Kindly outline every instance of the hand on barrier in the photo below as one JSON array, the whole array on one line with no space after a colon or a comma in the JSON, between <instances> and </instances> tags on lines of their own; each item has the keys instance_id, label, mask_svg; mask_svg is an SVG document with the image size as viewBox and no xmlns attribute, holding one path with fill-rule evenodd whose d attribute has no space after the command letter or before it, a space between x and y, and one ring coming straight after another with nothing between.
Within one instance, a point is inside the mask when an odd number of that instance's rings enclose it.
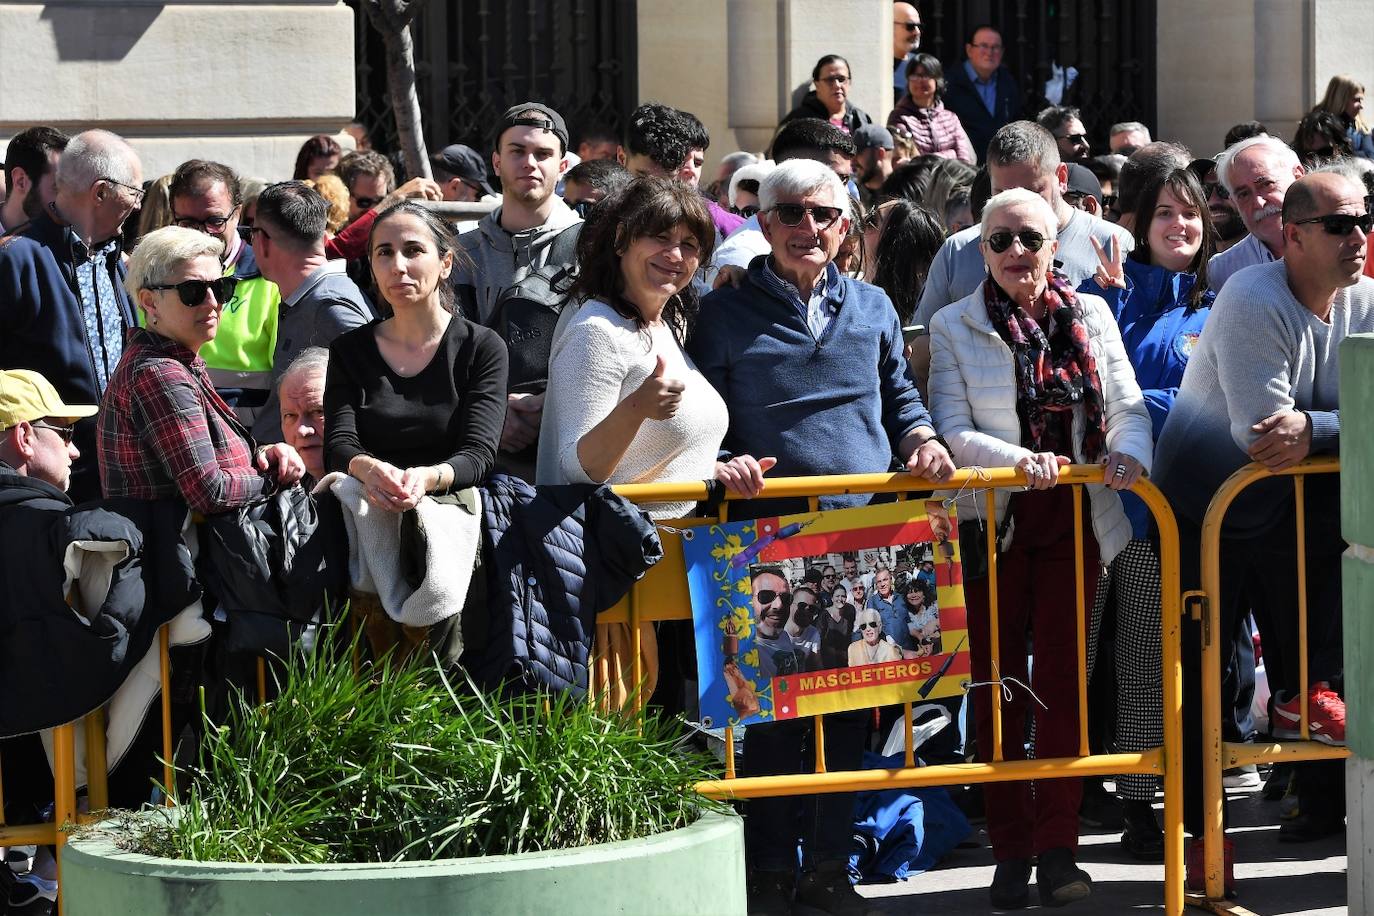
<instances>
[{"instance_id":1,"label":"hand on barrier","mask_svg":"<svg viewBox=\"0 0 1374 916\"><path fill-rule=\"evenodd\" d=\"M684 384L681 380L667 378L667 362L663 356L659 355L653 372L631 396L634 408L645 419L667 420L675 415L680 405Z\"/></svg>"},{"instance_id":2,"label":"hand on barrier","mask_svg":"<svg viewBox=\"0 0 1374 916\"><path fill-rule=\"evenodd\" d=\"M947 480L956 469L955 463L947 450L933 437L919 444L907 462L906 469L911 475L935 482Z\"/></svg>"},{"instance_id":3,"label":"hand on barrier","mask_svg":"<svg viewBox=\"0 0 1374 916\"><path fill-rule=\"evenodd\" d=\"M1027 488L1040 490L1052 488L1057 484L1060 469L1071 463L1069 458L1049 452L1041 452L1028 455L1018 460L1015 467L1027 475Z\"/></svg>"},{"instance_id":4,"label":"hand on barrier","mask_svg":"<svg viewBox=\"0 0 1374 916\"><path fill-rule=\"evenodd\" d=\"M283 443L278 443L259 449L257 463L259 469L270 474L280 487L288 487L296 483L303 477L305 470L304 462L294 448Z\"/></svg>"},{"instance_id":5,"label":"hand on barrier","mask_svg":"<svg viewBox=\"0 0 1374 916\"><path fill-rule=\"evenodd\" d=\"M1310 455L1312 434L1311 417L1304 412L1293 410L1282 410L1253 425L1250 430L1259 436L1249 447L1248 452L1250 458L1262 464L1271 472L1278 472L1293 466Z\"/></svg>"},{"instance_id":6,"label":"hand on barrier","mask_svg":"<svg viewBox=\"0 0 1374 916\"><path fill-rule=\"evenodd\" d=\"M1104 483L1112 490L1127 490L1139 479L1143 472L1142 465L1134 458L1129 455L1118 452L1111 452L1103 459L1104 473Z\"/></svg>"},{"instance_id":7,"label":"hand on barrier","mask_svg":"<svg viewBox=\"0 0 1374 916\"><path fill-rule=\"evenodd\" d=\"M777 459L773 457L766 457L758 459L747 455L734 458L727 462L716 462L715 479L719 481L729 490L743 497L752 498L760 496L765 488L764 474L776 464Z\"/></svg>"}]
</instances>

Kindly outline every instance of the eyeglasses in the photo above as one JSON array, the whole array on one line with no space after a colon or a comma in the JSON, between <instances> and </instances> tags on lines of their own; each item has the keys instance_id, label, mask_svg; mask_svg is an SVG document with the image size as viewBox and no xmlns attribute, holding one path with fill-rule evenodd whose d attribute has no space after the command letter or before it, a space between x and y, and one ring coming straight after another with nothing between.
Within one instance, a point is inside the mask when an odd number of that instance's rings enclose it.
<instances>
[{"instance_id":1,"label":"eyeglasses","mask_svg":"<svg viewBox=\"0 0 1374 916\"><path fill-rule=\"evenodd\" d=\"M999 44L972 43L970 46L989 53L999 53L1003 50L1003 46Z\"/></svg>"},{"instance_id":2,"label":"eyeglasses","mask_svg":"<svg viewBox=\"0 0 1374 916\"><path fill-rule=\"evenodd\" d=\"M783 226L794 227L800 225L806 215L810 214L817 228L822 229L830 227L841 216L842 212L838 207L822 206L809 207L797 204L777 204L769 211L776 214L779 221Z\"/></svg>"},{"instance_id":3,"label":"eyeglasses","mask_svg":"<svg viewBox=\"0 0 1374 916\"><path fill-rule=\"evenodd\" d=\"M1079 145L1088 145L1088 139L1086 134L1081 133L1060 136L1059 139L1070 141L1072 144Z\"/></svg>"},{"instance_id":4,"label":"eyeglasses","mask_svg":"<svg viewBox=\"0 0 1374 916\"><path fill-rule=\"evenodd\" d=\"M1374 228L1374 215L1368 213L1358 215L1346 214L1330 214L1293 221L1293 225L1300 225L1320 223L1325 233L1334 236L1344 237L1357 227L1368 236Z\"/></svg>"},{"instance_id":5,"label":"eyeglasses","mask_svg":"<svg viewBox=\"0 0 1374 916\"><path fill-rule=\"evenodd\" d=\"M357 206L363 210L369 210L377 206L384 198L382 197L365 197L353 196L352 199Z\"/></svg>"},{"instance_id":6,"label":"eyeglasses","mask_svg":"<svg viewBox=\"0 0 1374 916\"><path fill-rule=\"evenodd\" d=\"M146 192L140 187L130 185L119 181L109 177L101 176L98 180L107 182L130 191L134 196L134 205L138 206L144 197Z\"/></svg>"},{"instance_id":7,"label":"eyeglasses","mask_svg":"<svg viewBox=\"0 0 1374 916\"><path fill-rule=\"evenodd\" d=\"M921 27L919 23L906 21L894 21L894 26L898 26L903 28L909 33L915 33L919 31Z\"/></svg>"},{"instance_id":8,"label":"eyeglasses","mask_svg":"<svg viewBox=\"0 0 1374 916\"><path fill-rule=\"evenodd\" d=\"M56 432L62 439L64 443L70 445L73 439L75 430L74 425L54 425L40 420L31 422L31 426L50 430Z\"/></svg>"},{"instance_id":9,"label":"eyeglasses","mask_svg":"<svg viewBox=\"0 0 1374 916\"><path fill-rule=\"evenodd\" d=\"M747 206L731 208L732 212L747 219L756 215L760 210L759 206L755 205L745 205Z\"/></svg>"},{"instance_id":10,"label":"eyeglasses","mask_svg":"<svg viewBox=\"0 0 1374 916\"><path fill-rule=\"evenodd\" d=\"M784 592L779 592L767 589L758 591L755 595L755 599L763 606L771 605L776 600L781 600L784 607L791 603L791 597L790 593Z\"/></svg>"},{"instance_id":11,"label":"eyeglasses","mask_svg":"<svg viewBox=\"0 0 1374 916\"><path fill-rule=\"evenodd\" d=\"M815 610L817 606L816 604L802 601L798 601L793 604L793 608L798 612L805 613Z\"/></svg>"},{"instance_id":12,"label":"eyeglasses","mask_svg":"<svg viewBox=\"0 0 1374 916\"><path fill-rule=\"evenodd\" d=\"M1118 200L1118 196L1114 194L1108 194L1104 193L1102 197L1102 202L1104 210L1116 207Z\"/></svg>"},{"instance_id":13,"label":"eyeglasses","mask_svg":"<svg viewBox=\"0 0 1374 916\"><path fill-rule=\"evenodd\" d=\"M1065 191L1061 195L1065 201L1076 207L1081 203L1081 201L1090 195L1084 192L1070 191Z\"/></svg>"},{"instance_id":14,"label":"eyeglasses","mask_svg":"<svg viewBox=\"0 0 1374 916\"><path fill-rule=\"evenodd\" d=\"M881 629L881 623L876 621L868 621L858 625L860 629Z\"/></svg>"},{"instance_id":15,"label":"eyeglasses","mask_svg":"<svg viewBox=\"0 0 1374 916\"><path fill-rule=\"evenodd\" d=\"M251 245L253 242L254 233L260 233L269 240L272 238L268 232L260 226L252 225L241 225L237 226L237 234L243 241Z\"/></svg>"},{"instance_id":16,"label":"eyeglasses","mask_svg":"<svg viewBox=\"0 0 1374 916\"><path fill-rule=\"evenodd\" d=\"M176 290L181 302L188 307L196 307L204 303L207 291L212 292L217 303L223 304L232 299L238 280L233 277L223 277L210 281L194 279L166 285L148 285L143 288L155 291Z\"/></svg>"},{"instance_id":17,"label":"eyeglasses","mask_svg":"<svg viewBox=\"0 0 1374 916\"><path fill-rule=\"evenodd\" d=\"M820 82L825 82L834 85L843 85L850 82L850 77L842 75L833 75L820 78Z\"/></svg>"},{"instance_id":18,"label":"eyeglasses","mask_svg":"<svg viewBox=\"0 0 1374 916\"><path fill-rule=\"evenodd\" d=\"M1016 233L1004 230L992 233L984 240L992 251L999 254L1008 250L1014 241L1019 241L1026 250L1034 253L1040 251L1047 240L1043 234L1033 230L1023 229Z\"/></svg>"},{"instance_id":19,"label":"eyeglasses","mask_svg":"<svg viewBox=\"0 0 1374 916\"><path fill-rule=\"evenodd\" d=\"M235 206L226 216L213 216L202 219L178 216L174 214L173 219L174 224L181 228L194 229L208 233L220 233L233 218L239 207Z\"/></svg>"}]
</instances>

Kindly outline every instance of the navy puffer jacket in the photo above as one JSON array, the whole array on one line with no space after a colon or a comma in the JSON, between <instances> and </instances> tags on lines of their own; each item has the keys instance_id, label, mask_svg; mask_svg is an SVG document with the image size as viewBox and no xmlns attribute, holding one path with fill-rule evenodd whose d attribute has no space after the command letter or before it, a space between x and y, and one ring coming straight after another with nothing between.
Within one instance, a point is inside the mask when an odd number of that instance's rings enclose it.
<instances>
[{"instance_id":1,"label":"navy puffer jacket","mask_svg":"<svg viewBox=\"0 0 1374 916\"><path fill-rule=\"evenodd\" d=\"M597 614L618 602L641 575L662 557L662 546L651 519L606 486L574 485L533 487L519 478L497 474L483 487L483 567L479 571L489 617L484 638L474 642L467 636L463 663L482 688L518 691L555 689L585 694ZM473 616L472 600L463 617Z\"/></svg>"}]
</instances>

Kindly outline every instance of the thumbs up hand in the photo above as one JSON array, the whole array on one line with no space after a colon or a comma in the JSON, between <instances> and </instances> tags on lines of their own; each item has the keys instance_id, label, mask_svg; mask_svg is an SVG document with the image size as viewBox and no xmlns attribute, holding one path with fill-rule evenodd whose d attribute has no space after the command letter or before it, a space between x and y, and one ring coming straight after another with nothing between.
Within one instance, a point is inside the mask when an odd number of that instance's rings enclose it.
<instances>
[{"instance_id":1,"label":"thumbs up hand","mask_svg":"<svg viewBox=\"0 0 1374 916\"><path fill-rule=\"evenodd\" d=\"M685 387L682 381L667 377L667 361L661 353L656 359L656 364L652 373L630 397L635 410L645 419L667 420L675 415L680 405L682 393Z\"/></svg>"}]
</instances>

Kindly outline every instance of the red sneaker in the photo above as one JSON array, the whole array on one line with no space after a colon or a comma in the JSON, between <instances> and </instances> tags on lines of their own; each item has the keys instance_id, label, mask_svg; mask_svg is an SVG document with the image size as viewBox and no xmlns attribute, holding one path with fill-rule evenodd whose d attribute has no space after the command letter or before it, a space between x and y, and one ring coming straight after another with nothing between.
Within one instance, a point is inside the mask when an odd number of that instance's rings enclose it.
<instances>
[{"instance_id":1,"label":"red sneaker","mask_svg":"<svg viewBox=\"0 0 1374 916\"><path fill-rule=\"evenodd\" d=\"M1199 837L1191 841L1186 852L1186 890L1201 894L1205 892L1204 867L1204 840ZM1234 842L1228 838L1223 840L1224 880L1224 894L1227 899L1234 899L1236 895L1234 872Z\"/></svg>"},{"instance_id":2,"label":"red sneaker","mask_svg":"<svg viewBox=\"0 0 1374 916\"><path fill-rule=\"evenodd\" d=\"M1344 702L1324 680L1312 684L1309 696L1309 739L1336 746L1344 746L1346 742L1346 711ZM1271 731L1276 738L1288 740L1300 739L1300 701L1296 695L1283 702L1278 702L1277 696L1271 721Z\"/></svg>"}]
</instances>

